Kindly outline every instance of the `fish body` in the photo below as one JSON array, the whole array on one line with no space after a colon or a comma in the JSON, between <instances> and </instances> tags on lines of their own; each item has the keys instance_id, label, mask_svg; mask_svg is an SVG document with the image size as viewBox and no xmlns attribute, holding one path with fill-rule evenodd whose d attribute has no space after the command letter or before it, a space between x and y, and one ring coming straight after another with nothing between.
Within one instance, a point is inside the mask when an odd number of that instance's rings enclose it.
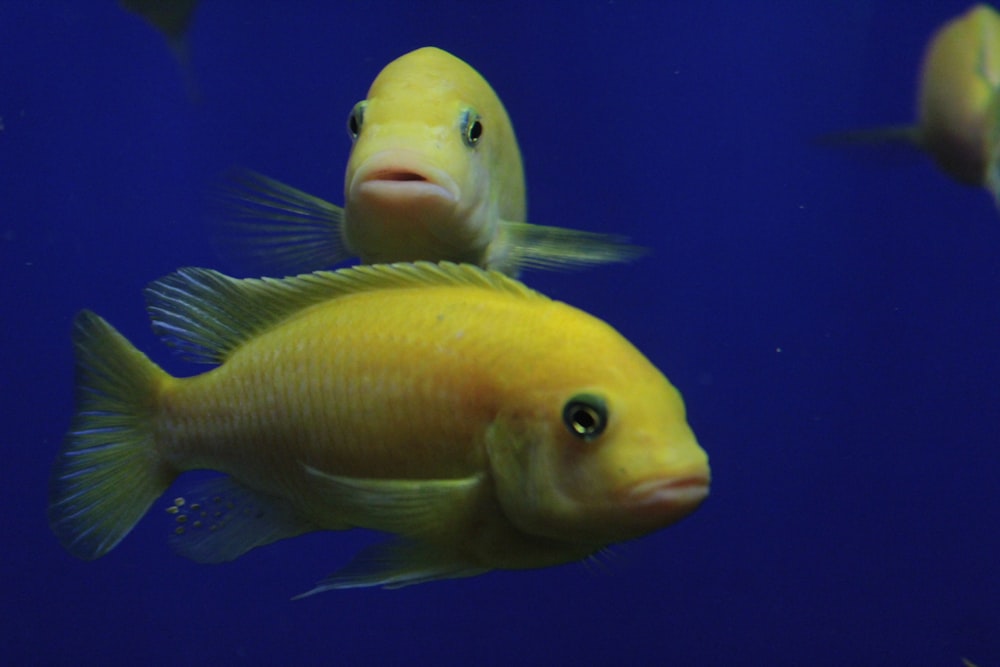
<instances>
[{"instance_id":1,"label":"fish body","mask_svg":"<svg viewBox=\"0 0 1000 667\"><path fill-rule=\"evenodd\" d=\"M634 259L640 251L621 237L527 223L524 173L518 144L508 113L489 83L464 61L438 48L424 47L391 61L376 77L365 99L354 105L347 122L353 144L345 175L343 208L256 173L243 170L232 172L229 186L219 192L224 205L221 214L246 261L261 269L294 272L324 268L351 257L359 257L364 264L419 260L465 262L515 275L523 267L558 268Z\"/></svg>"},{"instance_id":2,"label":"fish body","mask_svg":"<svg viewBox=\"0 0 1000 667\"><path fill-rule=\"evenodd\" d=\"M80 404L77 419L54 468L50 516L54 531L70 552L85 559L101 556L119 542L180 473L198 468L223 472L170 508L178 522L173 544L180 553L202 562L230 561L251 548L310 531L365 527L392 533L398 537L367 552L312 591L368 585L398 586L503 569L540 567L581 559L614 542L631 539L673 523L693 511L708 493L708 460L688 426L680 394L648 360L607 324L567 305L549 299L500 274L469 266L423 264L361 267L280 280L237 280L203 269L185 269L149 286L148 298L155 328L194 360L220 364L206 373L182 379L166 375L95 314L80 314L75 327Z\"/></svg>"}]
</instances>

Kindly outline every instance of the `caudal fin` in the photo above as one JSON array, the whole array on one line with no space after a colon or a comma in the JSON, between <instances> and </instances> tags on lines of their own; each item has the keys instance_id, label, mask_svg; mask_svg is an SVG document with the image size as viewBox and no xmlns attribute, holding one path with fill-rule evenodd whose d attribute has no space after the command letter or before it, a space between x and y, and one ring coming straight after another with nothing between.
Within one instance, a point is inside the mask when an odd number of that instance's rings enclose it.
<instances>
[{"instance_id":1,"label":"caudal fin","mask_svg":"<svg viewBox=\"0 0 1000 667\"><path fill-rule=\"evenodd\" d=\"M50 488L49 519L51 528L65 548L77 557L88 560L102 556L118 544L173 481L177 473L158 457L155 447L152 420L160 388L170 377L133 346L102 318L89 311L82 311L74 321L73 341L76 352L77 412L71 429L55 462Z\"/></svg>"}]
</instances>

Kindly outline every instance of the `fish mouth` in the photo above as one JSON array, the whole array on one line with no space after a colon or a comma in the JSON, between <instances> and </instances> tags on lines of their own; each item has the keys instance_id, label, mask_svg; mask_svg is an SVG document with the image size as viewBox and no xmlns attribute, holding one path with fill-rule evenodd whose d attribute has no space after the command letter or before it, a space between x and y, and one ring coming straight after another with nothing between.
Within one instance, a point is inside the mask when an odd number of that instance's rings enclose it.
<instances>
[{"instance_id":1,"label":"fish mouth","mask_svg":"<svg viewBox=\"0 0 1000 667\"><path fill-rule=\"evenodd\" d=\"M448 173L427 163L420 154L408 151L390 150L377 153L368 158L354 173L347 188L348 201L367 204L373 208L390 208L415 206L451 209L459 202L461 192L458 185Z\"/></svg>"},{"instance_id":2,"label":"fish mouth","mask_svg":"<svg viewBox=\"0 0 1000 667\"><path fill-rule=\"evenodd\" d=\"M373 174L369 182L374 181L412 182L413 181L427 182L428 180L424 175L410 171L387 169L381 171L377 174Z\"/></svg>"},{"instance_id":3,"label":"fish mouth","mask_svg":"<svg viewBox=\"0 0 1000 667\"><path fill-rule=\"evenodd\" d=\"M705 475L691 475L675 478L650 480L633 485L625 494L625 502L637 515L644 516L666 518L677 520L693 511L709 494L709 477Z\"/></svg>"}]
</instances>

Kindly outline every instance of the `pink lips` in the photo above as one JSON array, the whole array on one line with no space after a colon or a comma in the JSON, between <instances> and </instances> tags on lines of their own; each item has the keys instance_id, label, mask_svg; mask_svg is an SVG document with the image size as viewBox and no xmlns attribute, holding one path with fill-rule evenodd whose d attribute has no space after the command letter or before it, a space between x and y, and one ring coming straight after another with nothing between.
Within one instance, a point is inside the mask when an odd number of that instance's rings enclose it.
<instances>
[{"instance_id":1,"label":"pink lips","mask_svg":"<svg viewBox=\"0 0 1000 667\"><path fill-rule=\"evenodd\" d=\"M428 164L417 154L399 150L387 150L371 156L353 175L349 188L349 198L359 202L364 201L386 205L411 205L416 200L424 206L436 201L440 206L452 206L458 201L460 194L458 185L449 174Z\"/></svg>"},{"instance_id":2,"label":"pink lips","mask_svg":"<svg viewBox=\"0 0 1000 667\"><path fill-rule=\"evenodd\" d=\"M698 475L688 477L669 479L658 479L641 483L631 488L627 495L627 502L637 510L644 510L655 511L670 508L684 509L688 508L692 509L707 497L709 490L709 481L707 476Z\"/></svg>"}]
</instances>

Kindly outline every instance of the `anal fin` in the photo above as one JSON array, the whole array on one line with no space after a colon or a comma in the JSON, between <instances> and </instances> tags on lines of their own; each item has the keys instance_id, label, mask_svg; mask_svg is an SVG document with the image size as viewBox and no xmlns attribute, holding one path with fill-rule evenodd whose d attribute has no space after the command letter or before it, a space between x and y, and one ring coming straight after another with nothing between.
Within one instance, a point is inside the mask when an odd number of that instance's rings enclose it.
<instances>
[{"instance_id":1,"label":"anal fin","mask_svg":"<svg viewBox=\"0 0 1000 667\"><path fill-rule=\"evenodd\" d=\"M170 540L171 547L179 554L200 563L218 563L234 560L251 549L319 529L310 523L298 517L289 505L283 501L254 491L227 477L216 477L193 485L189 493L176 499L167 512L173 516L175 525Z\"/></svg>"}]
</instances>

